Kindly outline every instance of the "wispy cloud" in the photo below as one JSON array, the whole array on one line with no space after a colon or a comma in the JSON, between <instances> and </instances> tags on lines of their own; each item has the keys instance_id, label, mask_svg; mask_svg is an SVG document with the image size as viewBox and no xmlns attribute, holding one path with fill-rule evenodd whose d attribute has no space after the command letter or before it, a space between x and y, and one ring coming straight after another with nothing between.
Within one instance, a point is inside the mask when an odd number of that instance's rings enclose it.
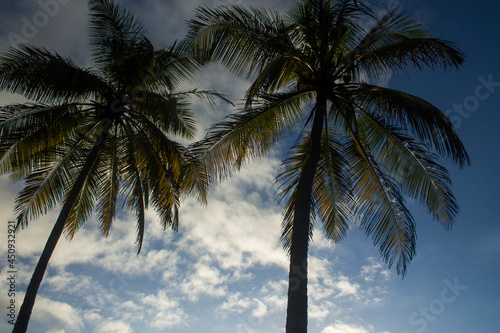
<instances>
[{"instance_id":1,"label":"wispy cloud","mask_svg":"<svg viewBox=\"0 0 500 333\"><path fill-rule=\"evenodd\" d=\"M100 325L96 328L95 333L133 333L133 330L130 325L121 321L112 320L108 320Z\"/></svg>"},{"instance_id":2,"label":"wispy cloud","mask_svg":"<svg viewBox=\"0 0 500 333\"><path fill-rule=\"evenodd\" d=\"M378 260L373 257L370 257L366 260L370 263L361 267L361 271L360 275L364 280L368 282L372 282L376 279L380 279L387 280L392 276L392 273L388 270L386 265L379 260Z\"/></svg>"},{"instance_id":3,"label":"wispy cloud","mask_svg":"<svg viewBox=\"0 0 500 333\"><path fill-rule=\"evenodd\" d=\"M329 326L322 330L322 333L370 333L374 332L374 328L371 326L366 327L358 325L352 324L347 324L341 321L336 321L333 325Z\"/></svg>"}]
</instances>

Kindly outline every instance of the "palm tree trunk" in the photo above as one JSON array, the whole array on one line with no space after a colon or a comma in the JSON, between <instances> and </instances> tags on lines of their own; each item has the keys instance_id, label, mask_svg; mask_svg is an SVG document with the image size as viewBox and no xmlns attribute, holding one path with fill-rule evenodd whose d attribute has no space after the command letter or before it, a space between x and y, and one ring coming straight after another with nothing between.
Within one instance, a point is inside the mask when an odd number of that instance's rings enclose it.
<instances>
[{"instance_id":1,"label":"palm tree trunk","mask_svg":"<svg viewBox=\"0 0 500 333\"><path fill-rule=\"evenodd\" d=\"M296 197L290 254L289 282L286 327L286 333L307 333L307 310L308 306L307 285L308 246L311 208L311 200L314 178L320 157L321 147L321 138L326 110L326 98L318 93L316 108L311 132L310 151L298 183Z\"/></svg>"},{"instance_id":2,"label":"palm tree trunk","mask_svg":"<svg viewBox=\"0 0 500 333\"><path fill-rule=\"evenodd\" d=\"M46 270L49 261L62 234L66 221L73 206L83 186L90 171L97 160L100 151L107 136L107 130L104 128L98 140L93 147L72 189L71 190L65 203L47 241L33 274L29 284L14 327L12 333L26 333L30 318L37 294L39 288Z\"/></svg>"}]
</instances>

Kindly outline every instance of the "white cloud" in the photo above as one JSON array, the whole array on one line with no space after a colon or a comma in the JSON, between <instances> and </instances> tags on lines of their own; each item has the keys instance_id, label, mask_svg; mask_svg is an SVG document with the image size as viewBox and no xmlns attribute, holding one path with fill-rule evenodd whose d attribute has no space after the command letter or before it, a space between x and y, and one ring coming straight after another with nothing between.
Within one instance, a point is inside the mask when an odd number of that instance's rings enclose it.
<instances>
[{"instance_id":1,"label":"white cloud","mask_svg":"<svg viewBox=\"0 0 500 333\"><path fill-rule=\"evenodd\" d=\"M310 287L309 288L310 297L315 301L319 301L328 298L333 294L337 298L350 296L356 298L360 297L361 286L355 282L351 282L349 278L339 273L335 274L333 273L332 262L326 259L322 259L315 257L310 257L308 267L309 271L308 274Z\"/></svg>"},{"instance_id":2,"label":"white cloud","mask_svg":"<svg viewBox=\"0 0 500 333\"><path fill-rule=\"evenodd\" d=\"M216 308L215 313L225 319L228 315L241 314L250 311L250 315L254 318L261 319L270 313L267 305L262 301L257 298L242 297L241 293L237 292L232 294L227 297L226 301Z\"/></svg>"},{"instance_id":3,"label":"white cloud","mask_svg":"<svg viewBox=\"0 0 500 333\"><path fill-rule=\"evenodd\" d=\"M133 333L133 331L130 325L124 322L120 321L112 320L108 320L100 325L96 328L95 333Z\"/></svg>"},{"instance_id":4,"label":"white cloud","mask_svg":"<svg viewBox=\"0 0 500 333\"><path fill-rule=\"evenodd\" d=\"M181 291L188 296L189 300L193 301L197 301L200 296L206 295L216 297L221 297L226 295L226 286L223 284L229 279L229 275L224 275L215 267L210 265L208 261L208 257L204 257L205 259L196 263L194 266L194 272L187 273L188 278L184 280L180 286Z\"/></svg>"},{"instance_id":5,"label":"white cloud","mask_svg":"<svg viewBox=\"0 0 500 333\"><path fill-rule=\"evenodd\" d=\"M31 318L31 324L36 321L37 322L45 327L53 329L62 329L67 330L70 332L80 332L84 326L82 319L78 310L68 304L63 302L53 301L40 295L38 295Z\"/></svg>"},{"instance_id":6,"label":"white cloud","mask_svg":"<svg viewBox=\"0 0 500 333\"><path fill-rule=\"evenodd\" d=\"M260 160L245 167L242 171L241 175L221 184L217 187L209 198L209 206L200 209L199 205L193 201L186 202L181 212L182 225L181 229L187 230L178 244L183 248L188 249L192 255L198 256L209 254L215 259L221 268L241 270L257 265L277 265L286 269L287 265L286 255L279 240L280 232L281 215L276 205L265 202L259 207L246 200L254 191L263 196L255 200L263 201L268 199L262 189L266 187L270 189L277 160L268 158Z\"/></svg>"},{"instance_id":7,"label":"white cloud","mask_svg":"<svg viewBox=\"0 0 500 333\"><path fill-rule=\"evenodd\" d=\"M94 324L98 323L103 321L103 320L102 316L98 313L97 314L97 310L93 309L89 310L85 310L83 316L84 321L87 322Z\"/></svg>"},{"instance_id":8,"label":"white cloud","mask_svg":"<svg viewBox=\"0 0 500 333\"><path fill-rule=\"evenodd\" d=\"M324 302L320 304L319 305L312 302L308 305L308 317L311 319L322 320L327 317L330 313L330 307L331 309L334 305L330 302Z\"/></svg>"},{"instance_id":9,"label":"white cloud","mask_svg":"<svg viewBox=\"0 0 500 333\"><path fill-rule=\"evenodd\" d=\"M382 263L382 262L378 260L373 257L366 258L369 262L369 264L361 267L361 271L360 276L364 278L365 281L369 282L373 282L376 278L380 276L383 281L388 280L392 275L388 269L383 269L387 266Z\"/></svg>"},{"instance_id":10,"label":"white cloud","mask_svg":"<svg viewBox=\"0 0 500 333\"><path fill-rule=\"evenodd\" d=\"M360 326L353 324L347 324L341 321L336 321L335 324L327 327L322 330L322 333L369 333L374 332L374 330L372 326L367 327Z\"/></svg>"},{"instance_id":11,"label":"white cloud","mask_svg":"<svg viewBox=\"0 0 500 333\"><path fill-rule=\"evenodd\" d=\"M253 300L247 297L243 298L241 297L241 293L237 292L229 295L228 296L225 302L218 306L215 312L221 316L225 317L229 314L235 313L240 314L247 310L253 308L254 304Z\"/></svg>"},{"instance_id":12,"label":"white cloud","mask_svg":"<svg viewBox=\"0 0 500 333\"><path fill-rule=\"evenodd\" d=\"M164 329L185 326L187 325L186 321L188 317L179 304L178 300L168 297L165 291L161 290L156 295L150 294L141 296L139 302L145 306L144 310L149 317L147 321L149 326L153 328Z\"/></svg>"},{"instance_id":13,"label":"white cloud","mask_svg":"<svg viewBox=\"0 0 500 333\"><path fill-rule=\"evenodd\" d=\"M262 301L268 306L269 312L273 313L282 312L286 309L287 300L288 280L281 280L279 281L268 281L262 289L261 287L260 293L262 296Z\"/></svg>"},{"instance_id":14,"label":"white cloud","mask_svg":"<svg viewBox=\"0 0 500 333\"><path fill-rule=\"evenodd\" d=\"M360 285L357 283L351 283L348 277L344 276L341 275L335 283L336 288L341 292L335 296L337 297L350 296L350 295L355 296L357 296L360 289Z\"/></svg>"},{"instance_id":15,"label":"white cloud","mask_svg":"<svg viewBox=\"0 0 500 333\"><path fill-rule=\"evenodd\" d=\"M264 317L267 313L268 309L266 305L261 301L257 299L255 300L256 306L252 312L252 316L256 318L260 318Z\"/></svg>"}]
</instances>

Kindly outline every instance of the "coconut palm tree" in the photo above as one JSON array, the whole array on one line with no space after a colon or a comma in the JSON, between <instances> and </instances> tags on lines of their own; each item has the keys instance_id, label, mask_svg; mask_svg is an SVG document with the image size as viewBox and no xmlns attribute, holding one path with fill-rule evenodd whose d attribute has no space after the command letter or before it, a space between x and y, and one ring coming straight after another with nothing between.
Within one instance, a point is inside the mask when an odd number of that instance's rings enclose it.
<instances>
[{"instance_id":1,"label":"coconut palm tree","mask_svg":"<svg viewBox=\"0 0 500 333\"><path fill-rule=\"evenodd\" d=\"M277 176L281 199L285 200L282 239L290 257L286 333L307 332L307 266L308 246L313 234L313 221L319 219L327 237L336 243L342 240L353 224L358 226L371 237L389 266L396 264L397 273L404 275L415 253L415 223L405 203L405 197L420 202L434 218L446 227L450 227L458 211L447 170L435 162L439 154L462 166L469 163L469 157L446 116L435 106L415 96L375 84L388 73L404 71L410 66L419 70L427 67L458 68L464 60L463 54L453 43L432 37L423 27L397 9L378 15L375 5L351 0L311 0L295 3L284 16L275 11L241 6L224 6L213 9L201 7L196 10L196 18L190 22L189 39L207 59L220 62L233 72L252 80L246 95L244 108L210 128L204 140L194 146L212 176L222 178L237 170L245 161L262 156L277 142L294 133L298 136Z\"/></svg>"},{"instance_id":2,"label":"coconut palm tree","mask_svg":"<svg viewBox=\"0 0 500 333\"><path fill-rule=\"evenodd\" d=\"M25 186L16 198L17 227L28 227L28 221L41 215L61 203L61 211L45 246L28 287L13 332L25 332L39 287L51 256L63 231L71 239L96 208L103 236L109 234L115 215L118 200L123 200L125 208L137 217L137 253L142 248L145 224L145 211L150 205L158 212L162 226L178 230L178 203L183 195L194 194L204 202L207 180L201 164L181 145L168 136L173 135L187 139L192 138L195 132L194 116L190 109L189 98L194 97L206 97L210 102L221 95L208 91L196 91L176 92L180 84L189 79L198 66L184 51L180 43L168 49L155 49L147 38L142 24L130 13L109 0L93 0L89 2L90 14L90 40L93 68L81 68L69 59L43 48L27 45L9 49L0 59L0 90L20 94L33 102L0 107L0 174L9 173L13 180L25 180Z\"/></svg>"}]
</instances>

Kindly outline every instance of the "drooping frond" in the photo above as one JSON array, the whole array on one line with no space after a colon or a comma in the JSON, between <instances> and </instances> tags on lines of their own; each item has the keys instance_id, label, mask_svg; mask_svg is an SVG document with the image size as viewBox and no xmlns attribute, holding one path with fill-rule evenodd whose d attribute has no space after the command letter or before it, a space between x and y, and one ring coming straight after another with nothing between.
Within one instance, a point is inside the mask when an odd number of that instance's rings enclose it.
<instances>
[{"instance_id":1,"label":"drooping frond","mask_svg":"<svg viewBox=\"0 0 500 333\"><path fill-rule=\"evenodd\" d=\"M71 59L60 56L45 49L30 45L20 45L19 48L9 48L0 59L0 90L22 95L26 98L42 103L53 103L57 101L63 101L67 103L75 101L83 101L89 98L97 98L98 95L107 93L109 88L99 75L91 70L78 67Z\"/></svg>"},{"instance_id":2,"label":"drooping frond","mask_svg":"<svg viewBox=\"0 0 500 333\"><path fill-rule=\"evenodd\" d=\"M203 140L192 147L194 152L199 156L205 164L210 175L215 179L227 176L234 170L239 168L247 159L261 156L267 152L277 140L295 129L297 125L304 120L304 113L303 106L313 98L313 92L305 90L287 93L277 94L262 97L259 105L228 116L225 121L212 126Z\"/></svg>"},{"instance_id":3,"label":"drooping frond","mask_svg":"<svg viewBox=\"0 0 500 333\"><path fill-rule=\"evenodd\" d=\"M68 238L71 239L75 236L76 232L81 228L91 215L93 211L98 198L104 171L100 155L97 155L86 177L81 190L73 205L65 224L65 232ZM91 157L86 154L82 154L77 165L74 166L75 170L72 172L76 175L80 175L85 165ZM68 188L73 188L78 177L74 176L73 179ZM67 190L67 194L71 193ZM68 200L66 197L64 201Z\"/></svg>"},{"instance_id":4,"label":"drooping frond","mask_svg":"<svg viewBox=\"0 0 500 333\"><path fill-rule=\"evenodd\" d=\"M343 137L337 132L326 127L323 133L322 140L322 152L314 184L313 192L316 199L316 208L318 217L321 219L326 236L335 243L340 242L346 235L350 227L349 223L353 222L353 212L355 205L354 199L352 195L348 163L343 155Z\"/></svg>"},{"instance_id":5,"label":"drooping frond","mask_svg":"<svg viewBox=\"0 0 500 333\"><path fill-rule=\"evenodd\" d=\"M135 135L131 136L136 152L135 161L142 167L137 167L142 173L142 180L151 195L151 202L160 217L160 222L164 228L169 227L176 231L178 227L178 207L180 203L180 195L183 193L190 194L195 188L190 186L204 186L196 190L202 191L202 197L206 195L206 184L199 183L185 182L184 172L195 172L199 170L189 167L190 162L184 147L166 137L154 124L138 115L133 115L136 117L129 117L128 122L132 125L128 127L129 134L133 131ZM188 179L194 180L197 176L202 178L205 176L192 174Z\"/></svg>"},{"instance_id":6,"label":"drooping frond","mask_svg":"<svg viewBox=\"0 0 500 333\"><path fill-rule=\"evenodd\" d=\"M447 227L451 225L458 211L456 200L450 188L451 184L447 170L435 162L436 156L430 152L427 147L418 141L406 135L396 127L385 123L382 119L365 116L359 119L360 129L363 137L368 143L374 156L378 163L384 166L384 170L400 185L405 194L423 204L433 216Z\"/></svg>"},{"instance_id":7,"label":"drooping frond","mask_svg":"<svg viewBox=\"0 0 500 333\"><path fill-rule=\"evenodd\" d=\"M311 218L310 237L312 237L312 222L317 217L321 220L325 232L328 238L335 242L340 242L349 230L349 222L353 220L352 212L354 204L350 189L348 174L348 166L343 156L343 149L341 137L335 131L324 128L321 145L321 156L314 179L313 194L311 201ZM293 230L293 226L297 186L308 156L308 146L310 142L310 132L289 151L289 156L284 162L275 180L280 186L279 201L287 200L284 209L282 228L282 239L285 249L289 249L291 242L291 234Z\"/></svg>"},{"instance_id":8,"label":"drooping frond","mask_svg":"<svg viewBox=\"0 0 500 333\"><path fill-rule=\"evenodd\" d=\"M28 175L23 177L26 181L25 186L17 196L15 208L18 218L18 225L23 228L27 226L28 220L36 218L54 207L59 202L63 200L72 180L75 176L75 165L81 162L81 154L82 148L86 148L88 143L87 136L96 130L98 126L91 126L86 134L76 139L67 140L64 145L60 145L44 152L39 154L39 162L33 170L29 170ZM16 173L23 172L24 167L15 166Z\"/></svg>"},{"instance_id":9,"label":"drooping frond","mask_svg":"<svg viewBox=\"0 0 500 333\"><path fill-rule=\"evenodd\" d=\"M302 173L309 155L310 139L310 133L303 133L294 146L289 151L287 159L284 160L276 178L276 183L280 185L279 201L286 200L283 210L282 231L281 240L286 251L291 251L292 241L292 236L294 228L297 194L297 188ZM316 217L316 211L314 208L316 205L315 197L313 196L308 200L311 208L309 217L307 222L309 226L309 240L311 240L313 232L313 222Z\"/></svg>"},{"instance_id":10,"label":"drooping frond","mask_svg":"<svg viewBox=\"0 0 500 333\"><path fill-rule=\"evenodd\" d=\"M449 157L461 167L470 163L469 157L465 150L463 144L458 137L451 123L444 113L428 102L415 96L392 89L364 84L357 84L354 93L361 101L363 108L370 110L375 115L382 117L387 121L403 128L409 129L412 134L435 149L441 155Z\"/></svg>"},{"instance_id":11,"label":"drooping frond","mask_svg":"<svg viewBox=\"0 0 500 333\"><path fill-rule=\"evenodd\" d=\"M118 196L122 177L121 174L124 162L124 149L121 144L123 134L120 128L115 123L114 133L110 136L108 145L103 148L102 156L104 157L102 161L103 167L106 171L103 174L100 186L100 191L96 209L97 211L101 229L103 235L107 237L108 236L116 213Z\"/></svg>"},{"instance_id":12,"label":"drooping frond","mask_svg":"<svg viewBox=\"0 0 500 333\"><path fill-rule=\"evenodd\" d=\"M148 206L147 202L149 194L147 186L147 182L143 182L145 175L145 166L147 162L137 157L137 143L134 139L134 132L130 125L122 122L122 125L127 133L123 138L125 140L122 143L127 151L126 156L127 161L123 168L122 173L123 180L122 187L122 192L125 199L126 210L133 212L133 214L137 216L137 232L136 245L137 253L140 253L143 241L145 225L145 210Z\"/></svg>"},{"instance_id":13,"label":"drooping frond","mask_svg":"<svg viewBox=\"0 0 500 333\"><path fill-rule=\"evenodd\" d=\"M383 259L391 266L395 261L397 272L405 276L407 266L415 254L415 245L416 237L414 220L406 207L404 198L398 185L381 167L374 158L370 151L370 147L354 135L351 140L346 142L345 147L346 160L350 167L350 175L352 179L353 196L356 201L356 217L360 222L360 226L367 236L371 236L375 245L379 248Z\"/></svg>"}]
</instances>

